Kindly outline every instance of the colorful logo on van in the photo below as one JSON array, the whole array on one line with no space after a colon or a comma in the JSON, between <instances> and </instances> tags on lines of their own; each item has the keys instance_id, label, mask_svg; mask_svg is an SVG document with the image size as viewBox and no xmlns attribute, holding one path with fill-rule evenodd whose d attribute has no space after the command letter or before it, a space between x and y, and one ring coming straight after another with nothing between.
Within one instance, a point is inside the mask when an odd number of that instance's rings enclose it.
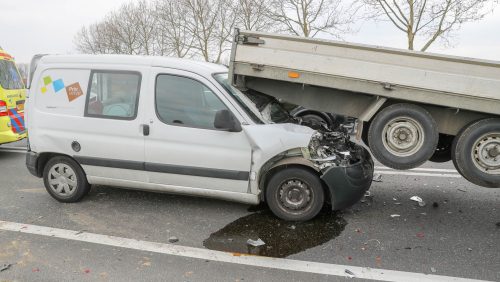
<instances>
[{"instance_id":1,"label":"colorful logo on van","mask_svg":"<svg viewBox=\"0 0 500 282\"><path fill-rule=\"evenodd\" d=\"M68 96L68 101L71 102L77 98L83 95L83 92L78 82L72 84L66 87L62 79L53 80L50 76L46 76L44 77L43 78L43 82L44 86L42 87L41 88L41 93L44 94L51 88L53 89L54 93L57 93L64 89L66 90L67 98Z\"/></svg>"}]
</instances>

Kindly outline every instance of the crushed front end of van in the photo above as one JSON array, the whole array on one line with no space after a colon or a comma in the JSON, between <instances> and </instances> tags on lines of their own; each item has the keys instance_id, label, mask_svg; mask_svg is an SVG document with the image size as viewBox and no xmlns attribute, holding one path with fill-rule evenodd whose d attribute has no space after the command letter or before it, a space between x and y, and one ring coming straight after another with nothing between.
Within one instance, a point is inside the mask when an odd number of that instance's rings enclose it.
<instances>
[{"instance_id":1,"label":"crushed front end of van","mask_svg":"<svg viewBox=\"0 0 500 282\"><path fill-rule=\"evenodd\" d=\"M339 128L339 131L316 131L313 135L310 143L308 147L302 149L303 156L313 162L318 169L321 175L321 179L328 188L330 193L330 201L333 209L338 210L346 208L359 201L370 187L373 179L374 164L370 154L366 149L361 146L350 141L350 137L346 132Z\"/></svg>"}]
</instances>

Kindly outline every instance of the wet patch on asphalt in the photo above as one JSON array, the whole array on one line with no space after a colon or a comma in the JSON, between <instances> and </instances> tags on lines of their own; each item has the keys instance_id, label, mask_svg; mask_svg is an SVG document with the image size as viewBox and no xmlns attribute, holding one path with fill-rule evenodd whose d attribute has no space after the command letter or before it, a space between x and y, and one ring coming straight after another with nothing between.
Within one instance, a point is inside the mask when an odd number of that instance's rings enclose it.
<instances>
[{"instance_id":1,"label":"wet patch on asphalt","mask_svg":"<svg viewBox=\"0 0 500 282\"><path fill-rule=\"evenodd\" d=\"M276 217L268 210L263 210L238 219L216 232L211 234L209 238L202 243L208 249L235 253L236 254L246 254L282 258L298 253L325 243L339 236L348 223L341 217L341 213L333 212L330 210L324 210L314 219L307 222L289 222L281 220ZM260 238L266 245L255 247L247 244L248 239L256 240Z\"/></svg>"}]
</instances>

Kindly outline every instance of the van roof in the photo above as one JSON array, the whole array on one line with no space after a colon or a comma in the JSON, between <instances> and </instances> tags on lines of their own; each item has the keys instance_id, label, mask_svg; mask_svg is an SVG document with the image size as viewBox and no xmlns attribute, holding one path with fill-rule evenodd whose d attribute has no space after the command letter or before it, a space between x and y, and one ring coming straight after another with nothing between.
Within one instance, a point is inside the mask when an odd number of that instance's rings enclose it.
<instances>
[{"instance_id":1,"label":"van roof","mask_svg":"<svg viewBox=\"0 0 500 282\"><path fill-rule=\"evenodd\" d=\"M226 66L188 59L175 58L171 57L144 56L136 55L47 55L42 57L39 64L85 64L94 65L98 64L109 65L123 65L146 66L160 67L173 68L192 72L204 75L210 75L216 72L227 72L228 70Z\"/></svg>"}]
</instances>

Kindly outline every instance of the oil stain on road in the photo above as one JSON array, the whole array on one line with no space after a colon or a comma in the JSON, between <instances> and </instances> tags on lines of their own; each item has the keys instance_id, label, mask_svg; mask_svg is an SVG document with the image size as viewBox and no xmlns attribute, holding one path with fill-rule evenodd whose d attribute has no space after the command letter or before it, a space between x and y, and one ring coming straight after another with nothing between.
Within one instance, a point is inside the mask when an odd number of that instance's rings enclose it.
<instances>
[{"instance_id":1,"label":"oil stain on road","mask_svg":"<svg viewBox=\"0 0 500 282\"><path fill-rule=\"evenodd\" d=\"M269 210L263 210L238 219L220 230L210 235L202 244L209 249L237 253L283 258L323 244L339 236L344 229L347 223L338 213L334 213L330 210L323 210L315 219L305 222L288 222L278 219ZM258 247L251 246L246 243L248 239L256 240L260 238L266 244Z\"/></svg>"}]
</instances>

